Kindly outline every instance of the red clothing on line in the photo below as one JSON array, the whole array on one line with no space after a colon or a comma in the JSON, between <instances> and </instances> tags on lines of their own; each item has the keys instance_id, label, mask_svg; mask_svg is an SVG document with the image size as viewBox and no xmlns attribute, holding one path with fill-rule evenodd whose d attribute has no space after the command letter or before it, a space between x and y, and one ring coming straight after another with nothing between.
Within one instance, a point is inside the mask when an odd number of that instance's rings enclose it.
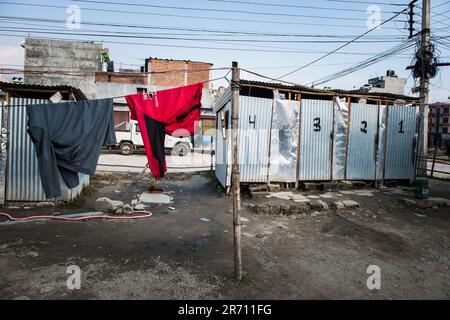
<instances>
[{"instance_id":1,"label":"red clothing on line","mask_svg":"<svg viewBox=\"0 0 450 320\"><path fill-rule=\"evenodd\" d=\"M200 120L200 112L203 84L200 83L166 90L155 91L151 94L145 93L127 95L125 98L130 109L130 119L137 120L143 140L150 169L154 177L158 178L162 177L167 170L165 158L164 145L165 134L179 137L193 135L195 131L195 122Z\"/></svg>"}]
</instances>

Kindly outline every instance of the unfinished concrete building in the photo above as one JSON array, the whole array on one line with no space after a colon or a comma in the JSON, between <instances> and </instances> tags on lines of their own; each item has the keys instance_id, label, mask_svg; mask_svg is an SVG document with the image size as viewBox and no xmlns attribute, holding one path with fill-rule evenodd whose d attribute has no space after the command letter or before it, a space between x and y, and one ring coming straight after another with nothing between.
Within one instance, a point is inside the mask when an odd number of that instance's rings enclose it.
<instances>
[{"instance_id":1,"label":"unfinished concrete building","mask_svg":"<svg viewBox=\"0 0 450 320\"><path fill-rule=\"evenodd\" d=\"M55 40L35 38L26 38L22 45L25 49L24 72L24 83L27 84L52 86L59 85L67 85L81 89L88 98L96 98L97 90L95 83L95 72L101 71L101 62L102 44L91 42L69 41Z\"/></svg>"}]
</instances>

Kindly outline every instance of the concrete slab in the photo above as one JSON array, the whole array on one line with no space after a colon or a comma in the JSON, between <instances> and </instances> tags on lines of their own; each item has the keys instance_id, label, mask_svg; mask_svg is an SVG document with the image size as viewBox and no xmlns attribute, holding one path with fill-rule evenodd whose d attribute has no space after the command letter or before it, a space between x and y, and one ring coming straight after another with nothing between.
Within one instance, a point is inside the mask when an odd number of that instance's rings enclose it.
<instances>
[{"instance_id":1,"label":"concrete slab","mask_svg":"<svg viewBox=\"0 0 450 320\"><path fill-rule=\"evenodd\" d=\"M170 204L172 199L171 196L167 195L163 193L154 193L144 192L139 196L139 200L137 200L141 203L155 203Z\"/></svg>"},{"instance_id":2,"label":"concrete slab","mask_svg":"<svg viewBox=\"0 0 450 320\"><path fill-rule=\"evenodd\" d=\"M291 199L295 202L302 203L306 203L312 200L310 200L310 199L305 196L301 194L294 194Z\"/></svg>"},{"instance_id":3,"label":"concrete slab","mask_svg":"<svg viewBox=\"0 0 450 320\"><path fill-rule=\"evenodd\" d=\"M335 198L335 196L329 193L324 193L326 194L321 194L320 197L323 198L327 199L331 199Z\"/></svg>"},{"instance_id":4,"label":"concrete slab","mask_svg":"<svg viewBox=\"0 0 450 320\"><path fill-rule=\"evenodd\" d=\"M345 207L348 208L355 208L360 206L359 203L353 200L343 200L342 202Z\"/></svg>"},{"instance_id":5,"label":"concrete slab","mask_svg":"<svg viewBox=\"0 0 450 320\"><path fill-rule=\"evenodd\" d=\"M291 200L294 194L292 193L294 192L274 192L276 193L271 193L272 197L284 200Z\"/></svg>"}]
</instances>

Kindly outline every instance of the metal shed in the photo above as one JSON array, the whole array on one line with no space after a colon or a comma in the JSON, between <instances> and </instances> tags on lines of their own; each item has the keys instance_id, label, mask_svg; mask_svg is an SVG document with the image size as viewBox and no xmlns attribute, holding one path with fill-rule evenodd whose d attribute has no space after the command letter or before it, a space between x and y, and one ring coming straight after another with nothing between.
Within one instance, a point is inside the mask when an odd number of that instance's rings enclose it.
<instances>
[{"instance_id":1,"label":"metal shed","mask_svg":"<svg viewBox=\"0 0 450 320\"><path fill-rule=\"evenodd\" d=\"M1 205L6 202L45 201L52 200L46 198L42 188L34 145L27 132L27 124L26 105L45 103L50 103L49 98L57 92L60 92L64 100L83 100L87 99L80 90L69 86L52 86L30 85L0 82L0 88L5 94L6 99L1 104L1 126L2 134L1 139L0 201ZM89 184L89 175L80 174L80 186L69 190L61 179L61 186L62 196L57 200L70 201L80 193L83 186Z\"/></svg>"},{"instance_id":2,"label":"metal shed","mask_svg":"<svg viewBox=\"0 0 450 320\"><path fill-rule=\"evenodd\" d=\"M240 182L245 183L293 182L306 181L358 180L410 179L414 177L414 168L417 103L417 98L390 94L339 90L318 90L307 87L252 81L241 79L240 88L239 133L239 154ZM217 118L216 176L224 187L230 186L231 166L231 147L229 130L231 129L231 90L229 87L214 105ZM402 130L397 127L401 122Z\"/></svg>"}]
</instances>

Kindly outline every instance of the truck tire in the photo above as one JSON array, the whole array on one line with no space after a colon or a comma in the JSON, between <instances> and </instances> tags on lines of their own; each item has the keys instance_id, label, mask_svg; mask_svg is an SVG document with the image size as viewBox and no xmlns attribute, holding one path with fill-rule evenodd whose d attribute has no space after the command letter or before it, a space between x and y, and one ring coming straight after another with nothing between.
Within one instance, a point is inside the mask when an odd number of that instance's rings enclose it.
<instances>
[{"instance_id":1,"label":"truck tire","mask_svg":"<svg viewBox=\"0 0 450 320\"><path fill-rule=\"evenodd\" d=\"M179 156L186 156L190 151L190 146L186 143L180 142L175 145L172 150L172 155Z\"/></svg>"},{"instance_id":2,"label":"truck tire","mask_svg":"<svg viewBox=\"0 0 450 320\"><path fill-rule=\"evenodd\" d=\"M128 142L123 142L125 143L121 143L120 146L121 154L124 155L129 155L133 154L133 150L134 150L133 144Z\"/></svg>"}]
</instances>

